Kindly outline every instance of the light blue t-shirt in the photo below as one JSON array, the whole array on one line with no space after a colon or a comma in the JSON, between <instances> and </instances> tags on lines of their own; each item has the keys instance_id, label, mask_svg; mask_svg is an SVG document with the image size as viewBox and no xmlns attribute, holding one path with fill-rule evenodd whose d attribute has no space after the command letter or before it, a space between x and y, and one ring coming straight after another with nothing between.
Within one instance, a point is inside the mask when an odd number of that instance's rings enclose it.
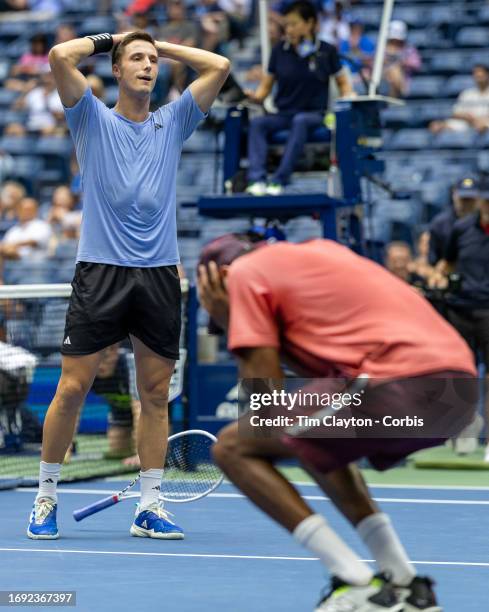
<instances>
[{"instance_id":1,"label":"light blue t-shirt","mask_svg":"<svg viewBox=\"0 0 489 612\"><path fill-rule=\"evenodd\" d=\"M83 261L133 267L152 267L179 264L176 221L176 176L183 143L192 133L204 115L195 101L189 89L185 90L180 99L164 106L149 115L145 122L133 122L105 106L88 88L74 107L65 109L66 119L74 141L82 178L83 200L83 218L77 256L77 261Z\"/></svg>"}]
</instances>

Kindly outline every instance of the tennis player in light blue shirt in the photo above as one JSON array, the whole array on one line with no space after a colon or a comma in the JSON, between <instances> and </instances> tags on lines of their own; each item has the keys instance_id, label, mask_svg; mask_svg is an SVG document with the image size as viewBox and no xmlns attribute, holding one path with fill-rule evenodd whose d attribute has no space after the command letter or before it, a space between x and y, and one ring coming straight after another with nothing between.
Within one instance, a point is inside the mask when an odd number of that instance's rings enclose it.
<instances>
[{"instance_id":1,"label":"tennis player in light blue shirt","mask_svg":"<svg viewBox=\"0 0 489 612\"><path fill-rule=\"evenodd\" d=\"M129 533L135 536L168 539L183 539L183 530L170 519L159 498L168 434L167 400L170 380L178 354L180 330L180 282L176 265L179 261L176 237L176 173L183 143L191 134L210 107L227 77L230 65L226 58L203 50L156 41L144 31L126 34L101 34L73 40L55 46L50 52L49 59L74 143L81 171L84 200L81 237L62 347L62 372L55 396L48 410L44 425L39 487L26 534L33 539L58 539L56 486L60 475L60 465L72 441L79 412L96 374L105 348L129 336L133 345L141 410L138 426L137 449L141 465L141 500ZM159 56L182 62L199 75L178 100L150 113L150 97L156 81ZM92 94L86 79L76 66L89 55L112 51L113 74L119 84L119 98L113 110L108 108Z\"/></svg>"}]
</instances>

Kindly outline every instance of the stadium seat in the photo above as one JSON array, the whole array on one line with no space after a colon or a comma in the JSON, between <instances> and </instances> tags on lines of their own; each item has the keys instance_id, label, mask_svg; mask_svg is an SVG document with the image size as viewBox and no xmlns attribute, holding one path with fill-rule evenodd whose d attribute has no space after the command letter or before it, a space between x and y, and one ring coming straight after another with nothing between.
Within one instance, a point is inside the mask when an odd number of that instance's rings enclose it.
<instances>
[{"instance_id":1,"label":"stadium seat","mask_svg":"<svg viewBox=\"0 0 489 612\"><path fill-rule=\"evenodd\" d=\"M0 140L0 149L14 155L27 155L32 154L35 148L35 140L31 137L23 137L3 136Z\"/></svg>"},{"instance_id":2,"label":"stadium seat","mask_svg":"<svg viewBox=\"0 0 489 612\"><path fill-rule=\"evenodd\" d=\"M434 182L430 183L425 183L422 188L420 193L423 204L429 205L435 208L441 208L445 206L449 203L449 185L445 182Z\"/></svg>"},{"instance_id":3,"label":"stadium seat","mask_svg":"<svg viewBox=\"0 0 489 612\"><path fill-rule=\"evenodd\" d=\"M426 9L422 5L410 6L404 6L396 4L394 8L393 19L403 21L411 27L422 27L426 25Z\"/></svg>"},{"instance_id":4,"label":"stadium seat","mask_svg":"<svg viewBox=\"0 0 489 612\"><path fill-rule=\"evenodd\" d=\"M46 259L40 260L8 260L4 262L4 267L3 278L5 284L39 284L52 282L55 271L55 267L51 262Z\"/></svg>"},{"instance_id":5,"label":"stadium seat","mask_svg":"<svg viewBox=\"0 0 489 612\"><path fill-rule=\"evenodd\" d=\"M54 155L63 157L71 155L73 144L71 138L47 137L41 137L37 139L35 150L38 155Z\"/></svg>"},{"instance_id":6,"label":"stadium seat","mask_svg":"<svg viewBox=\"0 0 489 612\"><path fill-rule=\"evenodd\" d=\"M395 133L389 141L385 144L385 148L389 150L422 150L430 147L432 137L429 131L422 129L402 129Z\"/></svg>"},{"instance_id":7,"label":"stadium seat","mask_svg":"<svg viewBox=\"0 0 489 612\"><path fill-rule=\"evenodd\" d=\"M115 32L117 29L117 25L115 20L112 16L94 15L83 20L78 29L79 36L82 36L107 32Z\"/></svg>"},{"instance_id":8,"label":"stadium seat","mask_svg":"<svg viewBox=\"0 0 489 612\"><path fill-rule=\"evenodd\" d=\"M11 62L6 57L2 57L3 55L1 48L1 44L0 47L0 83L4 81L8 75L10 70Z\"/></svg>"},{"instance_id":9,"label":"stadium seat","mask_svg":"<svg viewBox=\"0 0 489 612\"><path fill-rule=\"evenodd\" d=\"M0 113L0 127L2 128L12 123L16 123L25 124L27 117L27 113L24 111L3 110Z\"/></svg>"},{"instance_id":10,"label":"stadium seat","mask_svg":"<svg viewBox=\"0 0 489 612\"><path fill-rule=\"evenodd\" d=\"M113 86L106 87L105 92L104 100L105 104L109 107L114 107L117 102L119 93L118 92L118 87L115 85L111 85Z\"/></svg>"},{"instance_id":11,"label":"stadium seat","mask_svg":"<svg viewBox=\"0 0 489 612\"><path fill-rule=\"evenodd\" d=\"M456 45L462 47L487 47L489 43L489 29L482 27L464 27L456 34L455 41Z\"/></svg>"},{"instance_id":12,"label":"stadium seat","mask_svg":"<svg viewBox=\"0 0 489 612\"><path fill-rule=\"evenodd\" d=\"M402 127L411 127L417 124L419 117L419 112L417 107L410 105L406 105L402 106L393 106L388 108L382 112L382 118L384 125L397 128Z\"/></svg>"},{"instance_id":13,"label":"stadium seat","mask_svg":"<svg viewBox=\"0 0 489 612\"><path fill-rule=\"evenodd\" d=\"M0 88L0 107L10 107L19 96L19 92L13 91L9 89Z\"/></svg>"},{"instance_id":14,"label":"stadium seat","mask_svg":"<svg viewBox=\"0 0 489 612\"><path fill-rule=\"evenodd\" d=\"M461 92L463 90L474 87L474 83L473 79L471 75L455 75L457 76L450 77L446 83L443 92L446 97L453 97L458 96Z\"/></svg>"},{"instance_id":15,"label":"stadium seat","mask_svg":"<svg viewBox=\"0 0 489 612\"><path fill-rule=\"evenodd\" d=\"M349 13L353 19L359 19L366 26L373 26L377 31L381 19L382 11L382 7L377 5L378 6L370 6L363 4L363 5L352 8Z\"/></svg>"},{"instance_id":16,"label":"stadium seat","mask_svg":"<svg viewBox=\"0 0 489 612\"><path fill-rule=\"evenodd\" d=\"M480 171L485 173L489 173L489 151L482 151L478 154L477 161L477 167Z\"/></svg>"},{"instance_id":17,"label":"stadium seat","mask_svg":"<svg viewBox=\"0 0 489 612\"><path fill-rule=\"evenodd\" d=\"M479 135L478 143L479 148L484 149L488 149L489 147L489 131L485 131L483 134Z\"/></svg>"},{"instance_id":18,"label":"stadium seat","mask_svg":"<svg viewBox=\"0 0 489 612\"><path fill-rule=\"evenodd\" d=\"M442 77L428 76L418 76L412 78L409 90L407 97L412 99L417 98L434 98L438 97L443 86L444 80Z\"/></svg>"},{"instance_id":19,"label":"stadium seat","mask_svg":"<svg viewBox=\"0 0 489 612\"><path fill-rule=\"evenodd\" d=\"M410 30L408 34L408 39L409 43L418 48L423 48L436 46L436 41L440 39L440 38L436 30L428 29L424 29Z\"/></svg>"},{"instance_id":20,"label":"stadium seat","mask_svg":"<svg viewBox=\"0 0 489 612\"><path fill-rule=\"evenodd\" d=\"M486 4L480 8L477 17L477 22L485 24L489 24L489 5Z\"/></svg>"},{"instance_id":21,"label":"stadium seat","mask_svg":"<svg viewBox=\"0 0 489 612\"><path fill-rule=\"evenodd\" d=\"M467 67L467 58L460 52L455 51L453 52L448 52L438 53L431 58L430 65L430 70L435 73L452 74L462 73L466 71Z\"/></svg>"},{"instance_id":22,"label":"stadium seat","mask_svg":"<svg viewBox=\"0 0 489 612\"><path fill-rule=\"evenodd\" d=\"M452 115L453 109L453 102L431 102L421 105L419 108L418 120L422 123L429 123L436 120L443 120L448 118Z\"/></svg>"},{"instance_id":23,"label":"stadium seat","mask_svg":"<svg viewBox=\"0 0 489 612\"><path fill-rule=\"evenodd\" d=\"M454 131L447 130L438 134L433 137L432 145L434 148L447 149L463 149L476 146L478 137L478 135L474 130Z\"/></svg>"},{"instance_id":24,"label":"stadium seat","mask_svg":"<svg viewBox=\"0 0 489 612\"><path fill-rule=\"evenodd\" d=\"M455 7L450 4L452 3L443 3L443 4L432 6L426 13L426 22L433 25L456 24L464 23L466 16L465 11L459 7L461 6Z\"/></svg>"}]
</instances>

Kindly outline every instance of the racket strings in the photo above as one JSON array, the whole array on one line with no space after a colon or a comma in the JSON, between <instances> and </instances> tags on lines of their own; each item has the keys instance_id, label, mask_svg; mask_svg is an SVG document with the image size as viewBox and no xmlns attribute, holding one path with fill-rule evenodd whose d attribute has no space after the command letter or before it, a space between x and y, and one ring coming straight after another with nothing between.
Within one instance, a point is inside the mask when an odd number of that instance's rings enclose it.
<instances>
[{"instance_id":1,"label":"racket strings","mask_svg":"<svg viewBox=\"0 0 489 612\"><path fill-rule=\"evenodd\" d=\"M198 498L205 495L219 484L222 478L222 473L212 460L211 453L213 439L197 434L191 434L179 437L169 442L162 485L161 496L168 500L183 501Z\"/></svg>"}]
</instances>

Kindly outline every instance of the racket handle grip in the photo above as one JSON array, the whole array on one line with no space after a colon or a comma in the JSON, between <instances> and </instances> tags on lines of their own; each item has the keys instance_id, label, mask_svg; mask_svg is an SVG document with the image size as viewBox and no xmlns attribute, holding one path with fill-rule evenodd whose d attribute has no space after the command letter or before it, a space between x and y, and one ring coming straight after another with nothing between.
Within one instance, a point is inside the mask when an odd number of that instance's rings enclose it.
<instances>
[{"instance_id":1,"label":"racket handle grip","mask_svg":"<svg viewBox=\"0 0 489 612\"><path fill-rule=\"evenodd\" d=\"M117 495L113 495L102 499L83 508L74 511L73 516L76 521L80 521L89 516L94 514L119 502L119 499Z\"/></svg>"}]
</instances>

